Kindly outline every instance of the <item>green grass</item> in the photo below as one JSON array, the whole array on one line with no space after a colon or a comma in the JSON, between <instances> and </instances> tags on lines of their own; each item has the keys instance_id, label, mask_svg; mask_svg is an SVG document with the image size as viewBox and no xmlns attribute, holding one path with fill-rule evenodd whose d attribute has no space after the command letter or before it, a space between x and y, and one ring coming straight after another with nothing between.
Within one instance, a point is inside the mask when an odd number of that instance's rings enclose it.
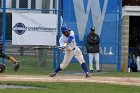
<instances>
[{"instance_id":1,"label":"green grass","mask_svg":"<svg viewBox=\"0 0 140 93\"><path fill-rule=\"evenodd\" d=\"M10 63L7 59L6 62L6 64L7 68L5 73L3 74L10 74L25 75L49 75L52 71L53 73L53 64L52 60L47 59L46 58L47 62L44 66L45 67L39 67L37 66L38 58L37 56L16 56L17 59L20 60L20 64L21 66L19 71L15 73L12 68L12 66L11 61ZM108 76L123 77L140 77L140 72L129 72L131 73L123 72L103 72L99 73L93 73L94 76ZM65 74L69 73L73 73L77 72L84 73L79 64L80 63L70 63L66 69L59 73Z\"/></svg>"},{"instance_id":2,"label":"green grass","mask_svg":"<svg viewBox=\"0 0 140 93\"><path fill-rule=\"evenodd\" d=\"M106 76L119 77L140 77L140 72L128 72L130 73L126 72L100 72L102 73L97 73L93 75L100 76Z\"/></svg>"},{"instance_id":3,"label":"green grass","mask_svg":"<svg viewBox=\"0 0 140 93\"><path fill-rule=\"evenodd\" d=\"M25 75L23 74L30 75L32 74L33 75L45 75L53 71L53 68L52 61L47 61L47 62L43 67L39 67L37 66L38 62L37 64L38 60L38 57L32 56L21 56L19 57L20 56L16 57L19 61L20 59L20 67L19 71L15 73L13 70L12 66L13 64L7 60L6 63L7 68L5 74L20 74Z\"/></svg>"},{"instance_id":4,"label":"green grass","mask_svg":"<svg viewBox=\"0 0 140 93\"><path fill-rule=\"evenodd\" d=\"M42 89L0 89L0 93L10 93L8 92L13 93L72 93L70 92L75 93L87 93L85 92L92 93L139 93L140 89L140 87L134 86L130 86L118 85L106 84L90 83L63 83L65 82L60 83L60 82L55 83L51 83L35 82L1 82L0 84L14 85L25 86L30 86L39 87Z\"/></svg>"},{"instance_id":5,"label":"green grass","mask_svg":"<svg viewBox=\"0 0 140 93\"><path fill-rule=\"evenodd\" d=\"M140 87L134 86L117 85L107 84L89 83L74 83L56 82L35 82L18 82L6 81L2 81L1 80L0 85L11 85L28 86L39 87L42 89L19 89L21 88L13 89L0 89L0 93L72 93L70 92L77 93L87 93L85 92L92 93L139 93L140 91ZM6 63L7 69L5 73L3 74L9 75L13 74L20 75L49 75L53 70L53 65L51 60L48 60L44 67L39 67L37 66L38 58L34 56L22 56L20 57L16 56L17 59L21 61L20 62L21 67L19 71L15 73L12 68L12 65L7 59ZM98 76L107 76L124 77L140 77L140 73L139 72L135 73L133 72L129 73L119 72L102 72L100 73L94 73L91 75ZM71 63L65 70L60 73L63 74L64 74L72 72L83 72L79 64L80 63Z\"/></svg>"},{"instance_id":6,"label":"green grass","mask_svg":"<svg viewBox=\"0 0 140 93\"><path fill-rule=\"evenodd\" d=\"M39 67L37 66L38 62L38 57L34 56L16 56L16 59L20 60L20 70L18 72L14 73L13 69L12 68L12 63L7 60L6 59L6 64L7 68L5 73L7 74L20 74L24 75L24 74L28 75L32 74L33 75L47 75L54 71L53 66L53 61L48 59L46 59L46 63L43 67ZM72 63L61 73L65 72L63 73L68 72L76 72L74 71L79 72L83 72L83 70L82 70L80 65L78 64L80 63Z\"/></svg>"}]
</instances>

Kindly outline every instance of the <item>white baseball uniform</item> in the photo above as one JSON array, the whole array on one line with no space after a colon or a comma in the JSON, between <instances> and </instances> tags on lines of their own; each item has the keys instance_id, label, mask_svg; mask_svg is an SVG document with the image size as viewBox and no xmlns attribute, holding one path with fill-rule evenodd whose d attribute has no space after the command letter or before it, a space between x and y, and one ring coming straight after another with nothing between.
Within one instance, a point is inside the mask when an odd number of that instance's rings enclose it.
<instances>
[{"instance_id":1,"label":"white baseball uniform","mask_svg":"<svg viewBox=\"0 0 140 93\"><path fill-rule=\"evenodd\" d=\"M64 51L65 51L65 53L63 61L60 65L61 70L62 69L65 69L67 67L71 60L73 56L77 59L80 64L84 63L85 61L82 54L81 50L79 48L76 43L75 38L74 32L71 30L70 33L70 35L68 35L74 37L74 39L71 40L73 41L69 43L66 47ZM62 34L62 35L59 40L60 46L61 47L63 47L64 43L66 43L68 39L68 37L66 37L66 36Z\"/></svg>"}]
</instances>

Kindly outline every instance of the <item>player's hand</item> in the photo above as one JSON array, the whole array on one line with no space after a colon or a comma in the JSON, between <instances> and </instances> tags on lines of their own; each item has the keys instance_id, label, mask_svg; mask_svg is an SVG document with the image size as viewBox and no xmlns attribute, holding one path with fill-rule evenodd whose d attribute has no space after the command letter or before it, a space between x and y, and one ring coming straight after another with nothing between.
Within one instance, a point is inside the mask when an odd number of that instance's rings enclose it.
<instances>
[{"instance_id":1,"label":"player's hand","mask_svg":"<svg viewBox=\"0 0 140 93\"><path fill-rule=\"evenodd\" d=\"M58 48L61 50L59 51L64 51L65 47L63 46Z\"/></svg>"},{"instance_id":2,"label":"player's hand","mask_svg":"<svg viewBox=\"0 0 140 93\"><path fill-rule=\"evenodd\" d=\"M62 52L65 50L62 48L59 50Z\"/></svg>"},{"instance_id":3,"label":"player's hand","mask_svg":"<svg viewBox=\"0 0 140 93\"><path fill-rule=\"evenodd\" d=\"M65 42L62 47L62 48L66 48L66 47L68 44L69 43Z\"/></svg>"},{"instance_id":4,"label":"player's hand","mask_svg":"<svg viewBox=\"0 0 140 93\"><path fill-rule=\"evenodd\" d=\"M65 42L62 47L59 47L60 51L64 51L64 50L68 44L69 43Z\"/></svg>"}]
</instances>

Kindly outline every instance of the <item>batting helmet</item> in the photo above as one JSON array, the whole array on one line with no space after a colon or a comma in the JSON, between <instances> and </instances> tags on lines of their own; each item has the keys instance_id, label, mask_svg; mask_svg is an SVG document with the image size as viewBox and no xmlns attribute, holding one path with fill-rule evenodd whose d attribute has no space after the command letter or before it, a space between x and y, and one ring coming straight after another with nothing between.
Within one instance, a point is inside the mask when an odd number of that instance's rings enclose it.
<instances>
[{"instance_id":1,"label":"batting helmet","mask_svg":"<svg viewBox=\"0 0 140 93\"><path fill-rule=\"evenodd\" d=\"M63 34L67 31L69 31L69 28L67 26L63 26L62 25L61 30Z\"/></svg>"},{"instance_id":2,"label":"batting helmet","mask_svg":"<svg viewBox=\"0 0 140 93\"><path fill-rule=\"evenodd\" d=\"M5 65L1 64L0 65L0 73L3 73L5 71L6 67Z\"/></svg>"}]
</instances>

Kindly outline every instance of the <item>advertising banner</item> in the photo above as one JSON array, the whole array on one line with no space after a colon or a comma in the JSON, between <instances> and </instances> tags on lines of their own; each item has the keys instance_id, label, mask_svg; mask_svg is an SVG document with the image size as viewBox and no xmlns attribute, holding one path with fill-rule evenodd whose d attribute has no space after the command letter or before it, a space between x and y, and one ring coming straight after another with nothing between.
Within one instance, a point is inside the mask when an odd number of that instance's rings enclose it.
<instances>
[{"instance_id":1,"label":"advertising banner","mask_svg":"<svg viewBox=\"0 0 140 93\"><path fill-rule=\"evenodd\" d=\"M57 27L57 15L55 14L41 14L25 13L12 13L12 44L15 45L43 45L52 46L56 46Z\"/></svg>"}]
</instances>

